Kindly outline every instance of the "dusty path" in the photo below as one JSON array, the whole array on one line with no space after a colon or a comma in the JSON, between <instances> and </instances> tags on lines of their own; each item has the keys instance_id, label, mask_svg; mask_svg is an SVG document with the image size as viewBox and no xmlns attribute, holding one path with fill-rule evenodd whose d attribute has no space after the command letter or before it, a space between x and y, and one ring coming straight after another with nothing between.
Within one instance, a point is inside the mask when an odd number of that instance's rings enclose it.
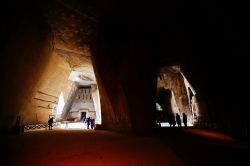
<instances>
[{"instance_id":1,"label":"dusty path","mask_svg":"<svg viewBox=\"0 0 250 166\"><path fill-rule=\"evenodd\" d=\"M199 133L201 131L191 130L188 132L172 131L161 134L159 133L153 137L133 136L129 136L107 131L81 130L45 130L41 131L37 131L24 133L20 135L5 136L1 138L1 162L3 166L7 165L16 166L73 166L124 166L158 166L205 165L211 164L216 165L225 160L224 155L229 155L228 158L232 157L232 163L240 160L239 163L243 162L246 158L249 148L233 140L221 140L207 137ZM234 156L236 153L241 155L241 159Z\"/></svg>"}]
</instances>

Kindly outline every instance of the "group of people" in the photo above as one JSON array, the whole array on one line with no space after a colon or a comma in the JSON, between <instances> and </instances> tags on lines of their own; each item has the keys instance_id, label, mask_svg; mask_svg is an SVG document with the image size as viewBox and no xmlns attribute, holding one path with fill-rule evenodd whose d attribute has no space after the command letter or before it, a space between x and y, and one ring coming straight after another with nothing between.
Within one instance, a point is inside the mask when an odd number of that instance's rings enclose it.
<instances>
[{"instance_id":1,"label":"group of people","mask_svg":"<svg viewBox=\"0 0 250 166\"><path fill-rule=\"evenodd\" d=\"M83 122L87 127L87 129L91 129L89 128L94 129L95 127L95 119L91 117L87 117L89 118L83 118Z\"/></svg>"},{"instance_id":2,"label":"group of people","mask_svg":"<svg viewBox=\"0 0 250 166\"><path fill-rule=\"evenodd\" d=\"M181 127L181 118L179 114L177 112L174 118L174 115L170 116L168 121L170 125L170 127L175 127L175 126L177 122L178 127ZM184 112L182 115L182 121L185 127L186 129L187 127L187 116Z\"/></svg>"},{"instance_id":3,"label":"group of people","mask_svg":"<svg viewBox=\"0 0 250 166\"><path fill-rule=\"evenodd\" d=\"M87 127L87 129L94 129L95 127L95 119L90 117L86 118L85 117L83 118L83 122ZM53 125L54 121L54 117L50 117L52 118L49 118L48 123L49 130L52 130Z\"/></svg>"}]
</instances>

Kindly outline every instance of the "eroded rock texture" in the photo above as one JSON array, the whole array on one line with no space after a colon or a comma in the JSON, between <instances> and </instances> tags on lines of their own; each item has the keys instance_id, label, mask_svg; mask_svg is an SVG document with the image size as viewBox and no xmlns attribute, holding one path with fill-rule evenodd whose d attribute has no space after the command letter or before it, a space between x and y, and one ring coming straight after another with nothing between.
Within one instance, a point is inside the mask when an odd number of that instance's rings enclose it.
<instances>
[{"instance_id":1,"label":"eroded rock texture","mask_svg":"<svg viewBox=\"0 0 250 166\"><path fill-rule=\"evenodd\" d=\"M184 84L184 79L181 73L180 74L180 70L178 70L173 67L163 67L165 68L161 68L157 83L159 92L160 88L165 88L170 90L173 92L174 104L176 103L176 106L173 111L175 111L172 113L183 113L183 112L190 115L191 113L190 107L189 104L189 99L185 83Z\"/></svg>"}]
</instances>

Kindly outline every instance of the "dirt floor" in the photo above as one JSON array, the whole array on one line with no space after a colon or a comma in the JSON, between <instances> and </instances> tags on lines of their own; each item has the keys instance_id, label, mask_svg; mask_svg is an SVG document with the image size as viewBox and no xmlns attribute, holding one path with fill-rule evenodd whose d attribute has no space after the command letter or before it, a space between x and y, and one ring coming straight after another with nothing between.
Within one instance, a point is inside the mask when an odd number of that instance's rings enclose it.
<instances>
[{"instance_id":1,"label":"dirt floor","mask_svg":"<svg viewBox=\"0 0 250 166\"><path fill-rule=\"evenodd\" d=\"M8 165L13 166L86 166L173 166L181 166L183 165L198 166L233 165L241 165L245 162L250 163L248 161L250 149L249 145L238 142L228 136L215 132L191 128L186 130L182 129L165 129L157 132L149 136L131 136L103 130L64 130L60 129L50 130L42 130L23 133L19 135L15 135L1 136L1 165L4 166Z\"/></svg>"}]
</instances>

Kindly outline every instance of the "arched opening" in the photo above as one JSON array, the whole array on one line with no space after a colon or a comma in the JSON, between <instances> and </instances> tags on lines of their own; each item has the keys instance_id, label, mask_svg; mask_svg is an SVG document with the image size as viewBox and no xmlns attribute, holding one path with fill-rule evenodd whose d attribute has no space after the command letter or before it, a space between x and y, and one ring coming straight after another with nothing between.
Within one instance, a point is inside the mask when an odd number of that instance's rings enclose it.
<instances>
[{"instance_id":1,"label":"arched opening","mask_svg":"<svg viewBox=\"0 0 250 166\"><path fill-rule=\"evenodd\" d=\"M182 119L184 112L187 116L187 126L193 126L198 120L199 112L199 108L198 103L196 97L196 93L191 85L181 70L180 66L174 65L176 66L171 66L161 67L157 80L157 94L156 101L157 105L161 106L162 109L156 108L156 122L159 126L164 127L175 127L177 121L176 117L178 113ZM183 118L181 121L183 122Z\"/></svg>"},{"instance_id":2,"label":"arched opening","mask_svg":"<svg viewBox=\"0 0 250 166\"><path fill-rule=\"evenodd\" d=\"M63 48L55 48L52 53L45 68L43 73L40 77L38 83L34 88L35 90L33 95L31 101L24 106L25 112L30 112L25 114L19 114L22 118L22 124L24 124L26 130L37 128L45 127L49 117L54 117L55 126L65 129L87 129L86 123L82 122L87 118L90 117L95 120L95 124L99 125L102 123L101 116L101 112L99 92L91 60L90 53L84 55L82 54L73 53L73 51L66 50Z\"/></svg>"},{"instance_id":3,"label":"arched opening","mask_svg":"<svg viewBox=\"0 0 250 166\"><path fill-rule=\"evenodd\" d=\"M91 41L95 32L95 21L76 12L63 3L55 1L43 1L35 3L29 1L25 2L7 3L6 9L2 10L4 18L6 17L7 22L3 24L4 28L1 32L5 37L3 41L1 39L1 55L4 55L1 64L1 70L4 71L3 84L3 89L1 98L4 104L1 104L0 121L1 130L7 131L15 125L16 119L18 124L25 127L24 129L41 128L46 127L49 117L55 117L55 122L61 122L70 118L68 115L73 103L75 95L81 87L90 87L88 98L93 106L89 107L84 106L78 107L78 113L76 117L72 118L72 121L77 121L81 119L83 110L87 110L95 111L96 123L101 124L102 122L99 89L96 81L95 74L92 64L92 53L90 49Z\"/></svg>"}]
</instances>

